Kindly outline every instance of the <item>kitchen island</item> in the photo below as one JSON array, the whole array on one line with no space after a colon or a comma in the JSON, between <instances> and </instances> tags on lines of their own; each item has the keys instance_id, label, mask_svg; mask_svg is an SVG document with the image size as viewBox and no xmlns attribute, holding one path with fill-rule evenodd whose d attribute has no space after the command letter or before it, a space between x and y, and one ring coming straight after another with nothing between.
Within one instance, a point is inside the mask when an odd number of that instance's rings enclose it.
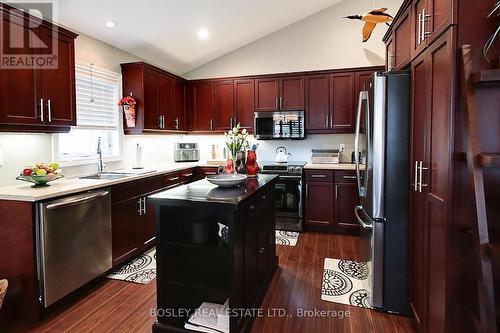
<instances>
[{"instance_id":1,"label":"kitchen island","mask_svg":"<svg viewBox=\"0 0 500 333\"><path fill-rule=\"evenodd\" d=\"M258 312L251 310L259 307L274 272L278 264L275 249L274 183L278 180L276 175L260 175L256 178L250 178L238 188L219 188L205 180L199 181L149 196L147 201L156 207L157 249L157 321L153 326L153 332L192 332L183 328L184 324L198 307L204 302L223 304L228 299L231 312L229 323L230 332L248 332Z\"/></svg>"}]
</instances>

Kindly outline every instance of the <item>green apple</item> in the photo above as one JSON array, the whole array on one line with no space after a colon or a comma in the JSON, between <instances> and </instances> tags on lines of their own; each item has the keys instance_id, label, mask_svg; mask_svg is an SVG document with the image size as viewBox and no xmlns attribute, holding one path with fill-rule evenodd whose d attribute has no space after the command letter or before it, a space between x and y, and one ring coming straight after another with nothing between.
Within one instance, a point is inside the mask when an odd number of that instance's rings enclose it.
<instances>
[{"instance_id":1,"label":"green apple","mask_svg":"<svg viewBox=\"0 0 500 333\"><path fill-rule=\"evenodd\" d=\"M37 176L43 176L47 175L47 170L43 169L39 169L35 172Z\"/></svg>"},{"instance_id":2,"label":"green apple","mask_svg":"<svg viewBox=\"0 0 500 333\"><path fill-rule=\"evenodd\" d=\"M53 169L54 170L60 169L59 168L59 164L55 162L51 162L48 166L48 167Z\"/></svg>"}]
</instances>

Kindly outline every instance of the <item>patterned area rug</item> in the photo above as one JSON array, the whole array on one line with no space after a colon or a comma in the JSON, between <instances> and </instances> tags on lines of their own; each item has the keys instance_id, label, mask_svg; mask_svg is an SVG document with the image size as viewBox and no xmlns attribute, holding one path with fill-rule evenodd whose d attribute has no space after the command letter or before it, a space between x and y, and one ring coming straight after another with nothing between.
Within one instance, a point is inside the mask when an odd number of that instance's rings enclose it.
<instances>
[{"instance_id":1,"label":"patterned area rug","mask_svg":"<svg viewBox=\"0 0 500 333\"><path fill-rule=\"evenodd\" d=\"M371 297L370 293L362 286L368 284L368 267L366 263L349 260L344 260L325 258L324 265L323 279L321 295L321 299L327 301L371 309L372 308Z\"/></svg>"},{"instance_id":2,"label":"patterned area rug","mask_svg":"<svg viewBox=\"0 0 500 333\"><path fill-rule=\"evenodd\" d=\"M156 249L153 249L149 252L143 254L124 265L109 275L108 274L108 278L143 284L147 284L156 277Z\"/></svg>"},{"instance_id":3,"label":"patterned area rug","mask_svg":"<svg viewBox=\"0 0 500 333\"><path fill-rule=\"evenodd\" d=\"M298 232L285 231L281 230L276 230L276 244L281 245L291 246L295 246L297 243L300 233Z\"/></svg>"}]
</instances>

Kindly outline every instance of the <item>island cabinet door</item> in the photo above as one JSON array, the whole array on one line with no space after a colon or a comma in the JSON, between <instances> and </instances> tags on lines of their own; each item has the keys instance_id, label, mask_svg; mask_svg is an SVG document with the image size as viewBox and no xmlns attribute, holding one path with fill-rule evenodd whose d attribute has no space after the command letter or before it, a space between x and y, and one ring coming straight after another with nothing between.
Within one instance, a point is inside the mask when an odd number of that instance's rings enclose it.
<instances>
[{"instance_id":1,"label":"island cabinet door","mask_svg":"<svg viewBox=\"0 0 500 333\"><path fill-rule=\"evenodd\" d=\"M139 198L135 198L127 200L112 205L112 238L113 266L116 266L125 260L138 249L139 244L138 239L139 232L138 227L138 213L140 205L139 202Z\"/></svg>"},{"instance_id":2,"label":"island cabinet door","mask_svg":"<svg viewBox=\"0 0 500 333\"><path fill-rule=\"evenodd\" d=\"M275 254L275 229L274 216L272 213L272 207L269 205L261 209L264 213L260 215L261 217L258 221L259 225L257 229L257 280L261 282L263 281L271 263L272 258Z\"/></svg>"},{"instance_id":3,"label":"island cabinet door","mask_svg":"<svg viewBox=\"0 0 500 333\"><path fill-rule=\"evenodd\" d=\"M245 303L248 305L252 304L252 302L259 286L258 279L258 264L257 266L258 258L257 231L259 224L255 217L248 220L245 226Z\"/></svg>"}]
</instances>

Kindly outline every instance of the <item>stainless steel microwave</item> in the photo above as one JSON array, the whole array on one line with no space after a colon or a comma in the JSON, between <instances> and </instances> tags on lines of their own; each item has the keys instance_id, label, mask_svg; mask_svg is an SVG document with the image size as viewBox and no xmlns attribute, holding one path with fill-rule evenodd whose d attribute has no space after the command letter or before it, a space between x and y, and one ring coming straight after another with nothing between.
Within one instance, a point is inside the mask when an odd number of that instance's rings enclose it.
<instances>
[{"instance_id":1,"label":"stainless steel microwave","mask_svg":"<svg viewBox=\"0 0 500 333\"><path fill-rule=\"evenodd\" d=\"M254 112L254 137L259 140L280 139L293 139L300 140L305 138L305 126L304 111L284 111L276 112Z\"/></svg>"}]
</instances>

